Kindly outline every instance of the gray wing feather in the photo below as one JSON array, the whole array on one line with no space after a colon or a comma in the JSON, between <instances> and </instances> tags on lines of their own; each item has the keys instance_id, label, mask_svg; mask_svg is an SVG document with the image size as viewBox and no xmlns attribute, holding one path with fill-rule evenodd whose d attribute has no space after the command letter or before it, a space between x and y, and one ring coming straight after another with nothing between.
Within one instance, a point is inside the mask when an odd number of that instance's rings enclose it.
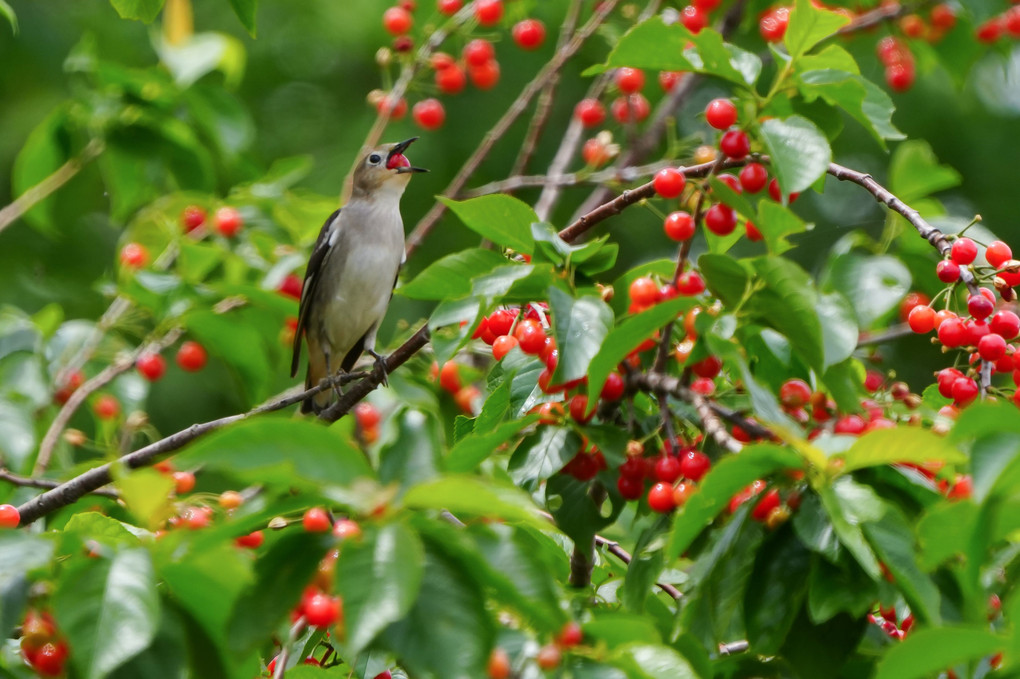
<instances>
[{"instance_id":1,"label":"gray wing feather","mask_svg":"<svg viewBox=\"0 0 1020 679\"><path fill-rule=\"evenodd\" d=\"M328 240L330 227L339 216L342 210L338 209L328 217L322 227L312 250L305 274L299 309L299 315L293 341L293 353L291 371L291 377L296 376L300 362L301 347L309 319L309 311L320 278L318 274L330 247Z\"/></svg>"}]
</instances>

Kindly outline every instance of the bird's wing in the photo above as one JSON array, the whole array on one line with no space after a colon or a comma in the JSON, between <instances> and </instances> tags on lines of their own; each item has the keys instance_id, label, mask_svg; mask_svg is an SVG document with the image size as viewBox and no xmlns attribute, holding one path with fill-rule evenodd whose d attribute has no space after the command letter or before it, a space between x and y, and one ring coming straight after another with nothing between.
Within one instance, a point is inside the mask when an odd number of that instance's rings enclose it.
<instances>
[{"instance_id":1,"label":"bird's wing","mask_svg":"<svg viewBox=\"0 0 1020 679\"><path fill-rule=\"evenodd\" d=\"M322 227L312 250L306 270L299 307L299 317L293 340L293 354L291 370L291 377L296 376L300 361L301 345L308 321L310 308L319 279L318 273L330 248L329 239L330 227L339 216L342 210L338 209L328 217Z\"/></svg>"}]
</instances>

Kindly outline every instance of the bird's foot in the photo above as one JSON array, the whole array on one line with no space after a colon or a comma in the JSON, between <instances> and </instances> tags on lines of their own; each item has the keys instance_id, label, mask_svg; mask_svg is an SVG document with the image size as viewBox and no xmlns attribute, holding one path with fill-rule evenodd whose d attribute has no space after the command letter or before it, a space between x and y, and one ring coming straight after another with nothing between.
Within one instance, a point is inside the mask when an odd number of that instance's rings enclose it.
<instances>
[{"instance_id":1,"label":"bird's foot","mask_svg":"<svg viewBox=\"0 0 1020 679\"><path fill-rule=\"evenodd\" d=\"M388 386L388 371L386 365L386 357L369 348L367 352L375 358L375 365L374 370L380 372L380 383L384 386Z\"/></svg>"}]
</instances>

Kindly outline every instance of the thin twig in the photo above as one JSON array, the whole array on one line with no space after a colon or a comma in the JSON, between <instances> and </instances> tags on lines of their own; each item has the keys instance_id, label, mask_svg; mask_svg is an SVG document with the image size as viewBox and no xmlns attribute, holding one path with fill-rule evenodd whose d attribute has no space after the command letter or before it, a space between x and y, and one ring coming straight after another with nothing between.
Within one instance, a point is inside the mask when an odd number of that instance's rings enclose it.
<instances>
[{"instance_id":1,"label":"thin twig","mask_svg":"<svg viewBox=\"0 0 1020 679\"><path fill-rule=\"evenodd\" d=\"M850 34L870 28L918 9L919 4L908 6L901 3L884 4L874 9L854 17L849 23L838 30L835 35L843 35Z\"/></svg>"},{"instance_id":2,"label":"thin twig","mask_svg":"<svg viewBox=\"0 0 1020 679\"><path fill-rule=\"evenodd\" d=\"M619 0L605 0L589 20L560 51L555 54L526 86L507 111L486 134L482 141L443 192L444 197L456 198L471 176L477 169L496 143L527 108L531 101L541 90L550 79L582 45L613 10ZM412 254L428 235L447 208L442 202L437 201L432 208L418 223L407 239L406 250L408 257Z\"/></svg>"},{"instance_id":3,"label":"thin twig","mask_svg":"<svg viewBox=\"0 0 1020 679\"><path fill-rule=\"evenodd\" d=\"M663 168L674 166L675 163L661 160L644 165L613 168L589 173L581 172L562 174L511 176L505 179L491 182L478 187L464 191L463 195L468 198L497 193L511 192L521 188L534 187L551 188L584 184L601 184L619 182L631 182L641 178L653 175ZM537 208L536 212L540 218L544 218Z\"/></svg>"},{"instance_id":4,"label":"thin twig","mask_svg":"<svg viewBox=\"0 0 1020 679\"><path fill-rule=\"evenodd\" d=\"M56 481L48 479L26 477L14 474L5 469L0 468L0 480L19 487L27 487L43 489L52 489L57 487L61 484ZM114 490L102 488L92 491L92 494L114 499L119 499L119 494Z\"/></svg>"},{"instance_id":5,"label":"thin twig","mask_svg":"<svg viewBox=\"0 0 1020 679\"><path fill-rule=\"evenodd\" d=\"M101 154L105 148L104 142L100 139L92 139L85 147L79 155L66 161L62 166L36 184L29 188L20 196L11 203L0 210L0 232L23 215L34 206L52 194L80 172L82 168Z\"/></svg>"},{"instance_id":6,"label":"thin twig","mask_svg":"<svg viewBox=\"0 0 1020 679\"><path fill-rule=\"evenodd\" d=\"M181 328L173 328L157 340L141 346L132 352L122 356L107 366L98 374L83 384L71 394L49 426L40 444L39 452L33 470L33 476L38 476L46 470L58 440L73 415L89 396L109 383L119 375L130 369L141 355L148 353L158 353L175 342L183 332Z\"/></svg>"},{"instance_id":7,"label":"thin twig","mask_svg":"<svg viewBox=\"0 0 1020 679\"><path fill-rule=\"evenodd\" d=\"M305 616L300 616L291 627L287 639L281 649L276 659L276 664L273 679L283 679L285 675L286 667L291 649L296 643L298 639L307 627L307 622Z\"/></svg>"},{"instance_id":8,"label":"thin twig","mask_svg":"<svg viewBox=\"0 0 1020 679\"><path fill-rule=\"evenodd\" d=\"M857 348L881 344L910 336L915 334L906 323L900 323L889 327L880 332L870 333L861 333L858 339Z\"/></svg>"},{"instance_id":9,"label":"thin twig","mask_svg":"<svg viewBox=\"0 0 1020 679\"><path fill-rule=\"evenodd\" d=\"M628 565L632 562L633 557L616 542L596 534L595 539L596 544L605 547L612 554ZM656 586L676 601L680 601L683 595L676 587L667 583L656 582Z\"/></svg>"}]
</instances>

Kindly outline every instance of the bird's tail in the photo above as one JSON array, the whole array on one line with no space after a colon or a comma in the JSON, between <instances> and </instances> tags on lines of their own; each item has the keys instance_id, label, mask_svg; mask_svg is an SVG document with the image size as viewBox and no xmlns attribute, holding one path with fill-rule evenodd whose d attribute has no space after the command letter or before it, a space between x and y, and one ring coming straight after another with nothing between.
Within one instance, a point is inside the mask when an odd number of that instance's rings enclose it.
<instances>
[{"instance_id":1,"label":"bird's tail","mask_svg":"<svg viewBox=\"0 0 1020 679\"><path fill-rule=\"evenodd\" d=\"M317 385L328 376L325 356L318 346L312 347L310 342L308 357L308 367L306 375L305 388L309 389ZM326 389L303 401L299 410L303 413L318 413L328 407L332 399L333 389Z\"/></svg>"}]
</instances>

